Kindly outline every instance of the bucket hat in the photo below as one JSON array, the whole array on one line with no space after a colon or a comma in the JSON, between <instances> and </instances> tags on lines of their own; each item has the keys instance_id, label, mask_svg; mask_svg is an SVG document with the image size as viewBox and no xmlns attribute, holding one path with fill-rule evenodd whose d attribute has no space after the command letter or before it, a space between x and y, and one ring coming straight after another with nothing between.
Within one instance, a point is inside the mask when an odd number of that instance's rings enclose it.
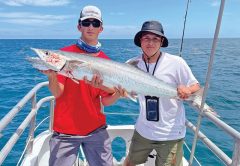
<instances>
[{"instance_id":1,"label":"bucket hat","mask_svg":"<svg viewBox=\"0 0 240 166\"><path fill-rule=\"evenodd\" d=\"M148 21L144 22L142 26L141 31L138 32L135 36L134 41L135 45L138 45L136 46L141 47L140 39L143 33L146 32L150 32L154 34L158 35L164 38L164 40L162 46L163 47L167 47L168 45L168 39L165 37L163 28L160 22L156 21Z\"/></svg>"}]
</instances>

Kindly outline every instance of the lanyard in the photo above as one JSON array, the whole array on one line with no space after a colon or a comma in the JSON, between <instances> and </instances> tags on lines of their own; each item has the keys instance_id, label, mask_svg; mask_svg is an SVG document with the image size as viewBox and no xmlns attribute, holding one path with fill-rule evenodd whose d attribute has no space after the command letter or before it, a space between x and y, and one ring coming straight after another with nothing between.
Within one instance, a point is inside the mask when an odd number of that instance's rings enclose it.
<instances>
[{"instance_id":1,"label":"lanyard","mask_svg":"<svg viewBox=\"0 0 240 166\"><path fill-rule=\"evenodd\" d=\"M152 75L154 75L156 67L160 58L161 54L161 52L158 58L154 67L154 69ZM149 62L147 66L147 64L144 58L143 58L145 65L145 66L147 70L148 73L149 71ZM149 60L148 59L148 61L149 61Z\"/></svg>"}]
</instances>

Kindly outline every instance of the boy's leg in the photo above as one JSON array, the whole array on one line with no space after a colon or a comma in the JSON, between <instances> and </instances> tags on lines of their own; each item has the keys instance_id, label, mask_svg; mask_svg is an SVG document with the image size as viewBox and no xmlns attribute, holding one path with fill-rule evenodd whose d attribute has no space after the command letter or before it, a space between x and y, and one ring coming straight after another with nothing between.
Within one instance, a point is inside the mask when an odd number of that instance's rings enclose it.
<instances>
[{"instance_id":1,"label":"boy's leg","mask_svg":"<svg viewBox=\"0 0 240 166\"><path fill-rule=\"evenodd\" d=\"M183 148L183 139L178 139L180 140L166 141L160 141L155 149L157 151L156 166L163 166L161 165L168 166L182 166Z\"/></svg>"},{"instance_id":2,"label":"boy's leg","mask_svg":"<svg viewBox=\"0 0 240 166\"><path fill-rule=\"evenodd\" d=\"M50 146L50 151L49 166L60 166L73 165L76 160L79 149L80 143L80 139L73 138L61 136L58 134L56 133L55 132L49 142Z\"/></svg>"},{"instance_id":3,"label":"boy's leg","mask_svg":"<svg viewBox=\"0 0 240 166\"><path fill-rule=\"evenodd\" d=\"M152 144L151 146L152 141L147 139L143 137L135 130L133 135L132 140L129 151L128 157L129 165L134 165L141 164L146 162L148 158L148 156L151 152L153 149Z\"/></svg>"},{"instance_id":4,"label":"boy's leg","mask_svg":"<svg viewBox=\"0 0 240 166\"><path fill-rule=\"evenodd\" d=\"M113 159L111 147L111 140L106 129L102 129L92 134L88 137L83 139L82 147L87 160L90 166L113 166Z\"/></svg>"}]
</instances>

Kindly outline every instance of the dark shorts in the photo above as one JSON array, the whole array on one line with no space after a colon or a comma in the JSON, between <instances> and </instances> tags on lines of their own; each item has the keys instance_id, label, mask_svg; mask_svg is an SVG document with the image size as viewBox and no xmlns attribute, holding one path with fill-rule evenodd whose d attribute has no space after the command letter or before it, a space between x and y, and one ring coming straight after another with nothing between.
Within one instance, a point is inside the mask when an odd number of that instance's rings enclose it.
<instances>
[{"instance_id":1,"label":"dark shorts","mask_svg":"<svg viewBox=\"0 0 240 166\"><path fill-rule=\"evenodd\" d=\"M113 166L113 159L111 151L111 141L106 129L101 129L87 137L83 137L73 136L57 133L55 131L50 141L50 151L49 166L70 166L74 164L77 158L78 152L79 152L79 148L81 145L89 165L92 166Z\"/></svg>"},{"instance_id":2,"label":"dark shorts","mask_svg":"<svg viewBox=\"0 0 240 166\"><path fill-rule=\"evenodd\" d=\"M153 148L157 153L156 156L155 165L158 166L182 166L182 162L183 152L182 148L183 146L183 139L167 141L154 141L147 139L143 137L135 130L133 135L132 140L129 151L128 157L130 162L135 165L144 163L148 160L148 155L152 152Z\"/></svg>"}]
</instances>

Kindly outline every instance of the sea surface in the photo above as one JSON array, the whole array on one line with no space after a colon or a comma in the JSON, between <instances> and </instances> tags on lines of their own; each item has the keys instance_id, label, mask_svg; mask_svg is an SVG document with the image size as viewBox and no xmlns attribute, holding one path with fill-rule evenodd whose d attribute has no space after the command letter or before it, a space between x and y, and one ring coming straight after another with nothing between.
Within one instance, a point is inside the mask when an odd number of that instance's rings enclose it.
<instances>
[{"instance_id":1,"label":"sea surface","mask_svg":"<svg viewBox=\"0 0 240 166\"><path fill-rule=\"evenodd\" d=\"M27 40L0 40L0 120L37 84L44 81L47 81L47 77L36 70L24 59L28 56L36 56L30 48L33 47L37 48L58 49L64 46L75 43L76 39L62 40L56 40L31 39ZM210 82L210 86L208 90L206 102L220 115L222 120L230 126L239 131L240 131L240 46L240 39L219 39L214 59ZM185 39L184 41L182 57L186 60L196 77L200 82L202 86L204 86L208 67L208 63L212 44L212 39ZM140 54L141 50L133 44L133 40L116 40L101 40L103 51L115 61L124 62L129 59ZM138 114L138 104L126 99L122 99L113 105L105 108L105 113L120 113L120 115L107 115L107 122L112 125L125 124L134 124L138 116L123 115L127 113ZM200 130L216 144L231 158L233 146L233 139L207 119L203 118ZM219 166L224 165L200 140L197 145L195 156L203 166ZM0 139L0 149L4 146L6 142L29 112L30 102L22 109L2 133L4 135ZM26 143L26 139L28 132L27 128L2 165L11 166L16 165ZM124 154L124 147L122 139L118 139L113 142L113 154L119 161ZM169 39L169 47L161 50L179 56L180 39ZM41 120L49 115L49 104L44 104L42 108L38 111L37 118L37 123L41 122ZM186 105L186 109L187 119L196 124L198 112ZM50 95L47 87L41 90L37 95L37 99ZM193 135L188 128L186 139L187 144L190 148L193 140ZM48 128L48 119L38 129L35 133L36 135ZM189 152L184 147L186 159L189 159ZM195 161L193 165L197 165Z\"/></svg>"}]
</instances>

